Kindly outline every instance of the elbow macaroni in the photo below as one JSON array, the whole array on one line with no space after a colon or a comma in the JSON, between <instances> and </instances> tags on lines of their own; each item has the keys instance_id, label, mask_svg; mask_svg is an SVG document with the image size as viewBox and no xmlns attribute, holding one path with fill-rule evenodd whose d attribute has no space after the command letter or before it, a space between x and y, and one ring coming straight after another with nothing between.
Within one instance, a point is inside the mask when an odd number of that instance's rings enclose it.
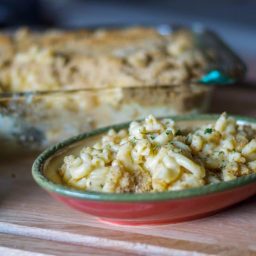
<instances>
[{"instance_id":1,"label":"elbow macaroni","mask_svg":"<svg viewBox=\"0 0 256 256\"><path fill-rule=\"evenodd\" d=\"M239 126L234 119L228 117L224 112L214 124L209 124L189 131L185 130L178 130L174 121L170 119L157 120L154 116L147 117L144 122L131 122L128 130L115 131L111 129L95 146L83 148L77 157L72 155L64 157L64 162L59 171L60 176L65 184L83 190L123 193L128 192L157 192L190 188L223 181L227 181L247 174L256 173L256 141L255 130L250 126Z\"/></svg>"}]
</instances>

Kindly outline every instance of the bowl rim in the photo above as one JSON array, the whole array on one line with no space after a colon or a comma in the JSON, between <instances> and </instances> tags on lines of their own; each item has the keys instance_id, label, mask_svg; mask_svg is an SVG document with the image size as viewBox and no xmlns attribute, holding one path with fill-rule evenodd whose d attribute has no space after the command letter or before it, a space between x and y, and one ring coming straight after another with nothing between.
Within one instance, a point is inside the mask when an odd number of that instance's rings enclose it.
<instances>
[{"instance_id":1,"label":"bowl rim","mask_svg":"<svg viewBox=\"0 0 256 256\"><path fill-rule=\"evenodd\" d=\"M197 188L186 189L182 190L161 192L135 193L108 193L89 191L84 191L72 188L61 184L57 184L48 179L42 172L45 162L51 157L66 147L85 139L105 132L110 128L118 130L126 128L131 121L122 124L112 125L94 130L89 132L86 132L70 138L54 145L48 148L39 155L34 162L32 168L32 175L37 184L50 193L54 192L62 196L74 198L82 200L102 201L121 202L139 202L173 200L203 196L236 188L247 185L252 183L256 183L256 173L237 178L233 180L225 182L221 182L216 184L205 185ZM208 121L216 120L219 116L219 114L188 114L190 115L159 117L159 119L166 118L171 118L175 121L203 121L210 120ZM228 115L243 123L247 123L256 124L256 118L234 115Z\"/></svg>"}]
</instances>

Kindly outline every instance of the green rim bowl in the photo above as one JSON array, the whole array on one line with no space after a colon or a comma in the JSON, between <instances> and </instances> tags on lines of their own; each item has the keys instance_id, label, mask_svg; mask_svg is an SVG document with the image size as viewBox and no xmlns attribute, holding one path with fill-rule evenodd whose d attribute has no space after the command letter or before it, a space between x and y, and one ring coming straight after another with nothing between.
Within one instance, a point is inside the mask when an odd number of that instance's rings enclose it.
<instances>
[{"instance_id":1,"label":"green rim bowl","mask_svg":"<svg viewBox=\"0 0 256 256\"><path fill-rule=\"evenodd\" d=\"M70 138L47 149L37 157L32 167L32 174L35 181L55 198L74 208L99 218L103 221L120 224L130 225L155 224L184 221L209 215L249 197L256 193L256 174L244 176L231 181L208 185L197 188L174 191L151 193L139 193L141 194L127 193L123 194L83 191L71 188L61 184L60 179L57 174L57 169L60 165L65 155L78 153L84 145L89 145L95 141L101 135L111 128L118 130L129 127L129 122L124 124L114 125L81 134L77 136ZM169 117L181 125L199 125L215 121L220 115L192 115ZM256 127L256 119L239 116L232 116L241 124L250 124Z\"/></svg>"}]
</instances>

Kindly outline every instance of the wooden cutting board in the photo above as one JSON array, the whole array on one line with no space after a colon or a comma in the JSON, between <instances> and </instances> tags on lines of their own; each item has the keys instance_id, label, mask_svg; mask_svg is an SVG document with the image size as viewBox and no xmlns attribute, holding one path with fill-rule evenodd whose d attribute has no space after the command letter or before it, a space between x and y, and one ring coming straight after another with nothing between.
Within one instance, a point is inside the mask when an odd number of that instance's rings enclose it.
<instances>
[{"instance_id":1,"label":"wooden cutting board","mask_svg":"<svg viewBox=\"0 0 256 256\"><path fill-rule=\"evenodd\" d=\"M35 156L30 155L0 160L0 255L64 255L111 255L233 255L256 255L256 196L213 216L188 222L174 224L153 226L138 226L134 227L103 224L95 218L76 211L54 200L44 191L35 184L31 176L31 166ZM220 112L224 110L237 114L246 114L256 116L256 92L251 89L246 90L240 87L231 90L227 88L220 89L214 94L212 112Z\"/></svg>"}]
</instances>

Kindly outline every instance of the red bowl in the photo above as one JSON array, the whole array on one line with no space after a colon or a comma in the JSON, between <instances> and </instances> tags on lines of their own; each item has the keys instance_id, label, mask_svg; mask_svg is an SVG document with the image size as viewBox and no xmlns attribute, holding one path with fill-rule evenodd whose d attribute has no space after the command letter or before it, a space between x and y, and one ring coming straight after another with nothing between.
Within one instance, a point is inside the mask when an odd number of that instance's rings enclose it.
<instances>
[{"instance_id":1,"label":"red bowl","mask_svg":"<svg viewBox=\"0 0 256 256\"><path fill-rule=\"evenodd\" d=\"M228 182L223 182L186 190L151 193L139 193L141 194L127 193L123 194L94 192L77 190L63 185L57 173L57 168L61 163L65 155L78 152L85 144L89 145L110 127L100 129L74 137L62 143L60 143L44 151L35 161L32 168L32 173L35 181L55 198L76 209L100 218L102 221L128 225L159 224L164 223L185 221L210 215L222 209L232 205L256 194L256 174L247 175ZM172 118L179 123L185 123L191 125L213 121L218 117L214 115L189 115L191 116L176 117ZM239 122L254 125L256 124L256 119L252 119L241 117L235 117ZM117 130L128 126L128 124L110 126Z\"/></svg>"}]
</instances>

